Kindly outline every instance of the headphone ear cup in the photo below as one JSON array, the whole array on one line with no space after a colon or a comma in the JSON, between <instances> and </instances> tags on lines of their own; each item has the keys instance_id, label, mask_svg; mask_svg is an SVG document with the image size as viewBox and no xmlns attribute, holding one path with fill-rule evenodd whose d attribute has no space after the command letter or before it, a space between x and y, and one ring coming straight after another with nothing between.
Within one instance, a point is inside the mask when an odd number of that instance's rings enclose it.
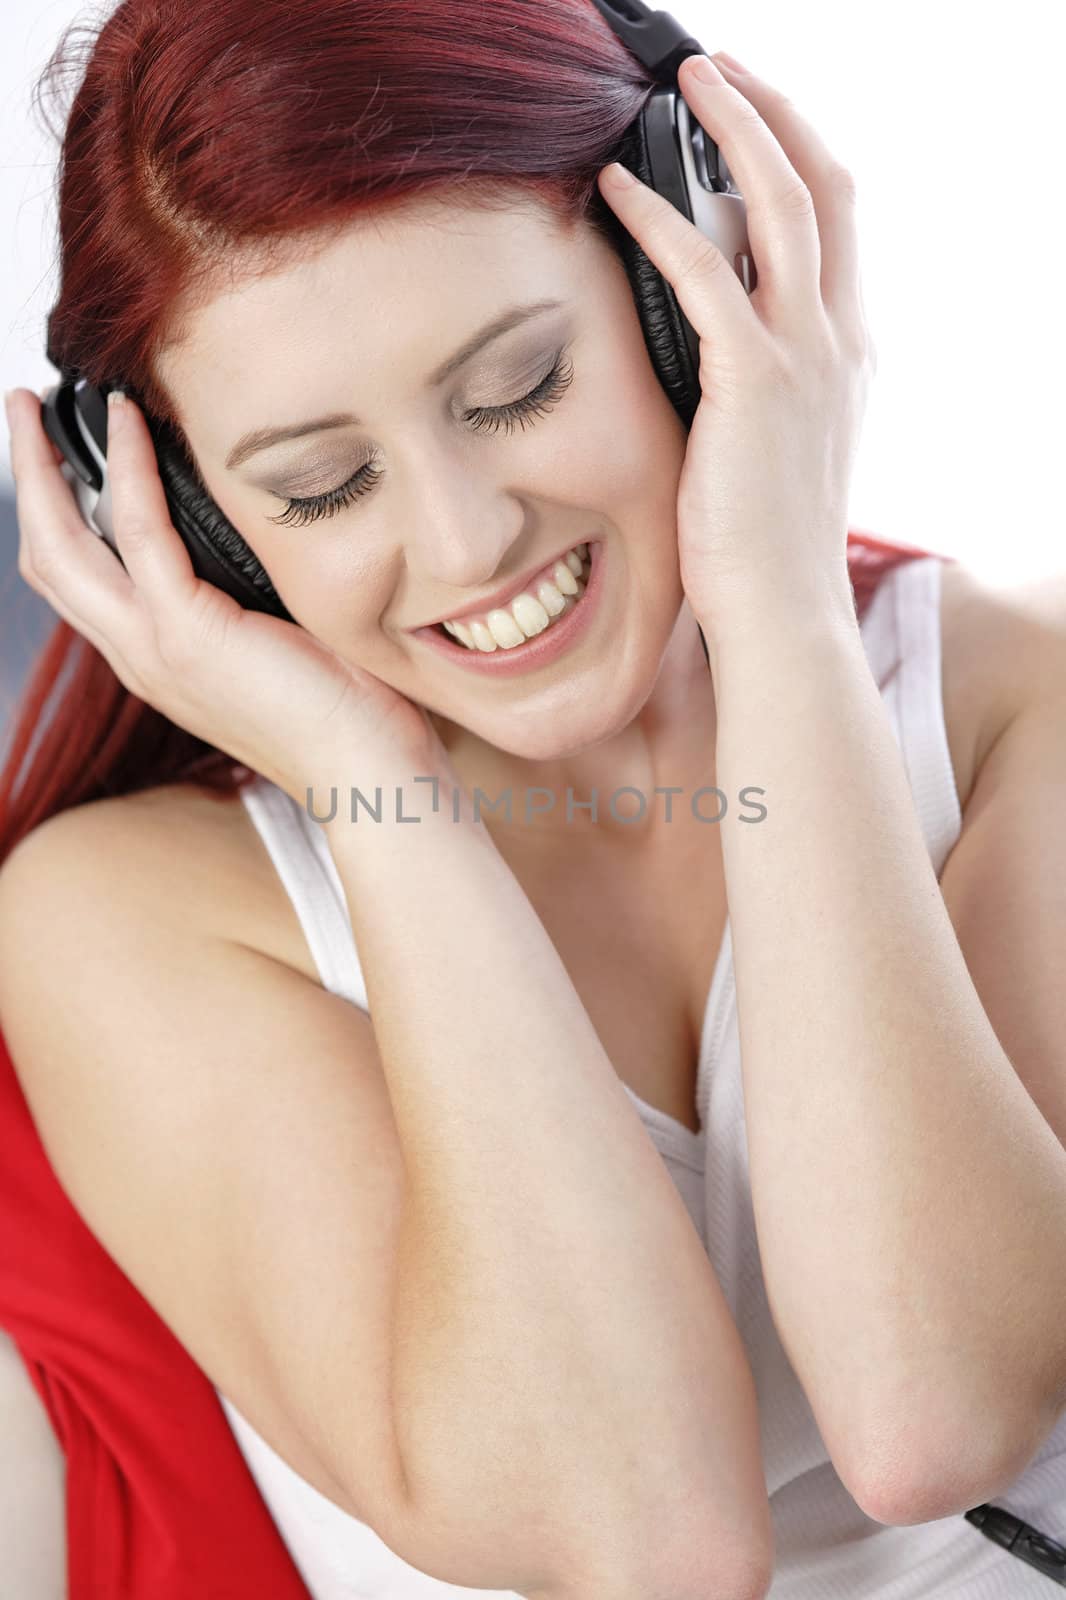
<instances>
[{"instance_id":1,"label":"headphone ear cup","mask_svg":"<svg viewBox=\"0 0 1066 1600\"><path fill-rule=\"evenodd\" d=\"M204 487L189 456L171 426L144 414L154 443L158 466L173 523L188 551L195 574L233 597L246 609L257 610L294 622L261 563Z\"/></svg>"},{"instance_id":2,"label":"headphone ear cup","mask_svg":"<svg viewBox=\"0 0 1066 1600\"><path fill-rule=\"evenodd\" d=\"M618 243L620 254L632 288L649 354L658 377L685 426L690 429L701 398L698 369L694 368L684 329L683 316L673 289L649 259L633 236L605 205L612 220L611 230ZM626 132L617 157L648 187L655 189L647 143L644 114L637 117Z\"/></svg>"}]
</instances>

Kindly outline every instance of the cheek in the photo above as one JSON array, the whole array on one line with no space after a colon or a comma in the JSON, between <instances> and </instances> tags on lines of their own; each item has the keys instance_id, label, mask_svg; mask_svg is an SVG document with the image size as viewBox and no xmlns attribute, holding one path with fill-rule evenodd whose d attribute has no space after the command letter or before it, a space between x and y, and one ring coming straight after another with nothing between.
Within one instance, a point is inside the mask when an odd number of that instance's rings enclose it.
<instances>
[{"instance_id":1,"label":"cheek","mask_svg":"<svg viewBox=\"0 0 1066 1600\"><path fill-rule=\"evenodd\" d=\"M279 527L264 518L259 498L236 494L229 488L214 492L208 485L213 498L264 567L294 619L339 654L354 641L374 635L380 628L379 620L392 594L389 576L352 534L343 512L336 519L323 518L303 526Z\"/></svg>"},{"instance_id":2,"label":"cheek","mask_svg":"<svg viewBox=\"0 0 1066 1600\"><path fill-rule=\"evenodd\" d=\"M363 640L372 649L376 639L380 644L382 615L395 600L396 568L366 556L344 512L331 522L325 519L302 528L287 530L293 545L275 558L277 580L290 611L318 638L341 654Z\"/></svg>"},{"instance_id":3,"label":"cheek","mask_svg":"<svg viewBox=\"0 0 1066 1600\"><path fill-rule=\"evenodd\" d=\"M556 495L567 503L582 503L607 515L621 527L636 518L672 523L676 510L678 484L688 441L687 431L655 376L641 344L640 359L621 350L619 358L604 367L567 427L568 447L555 465L558 473Z\"/></svg>"},{"instance_id":4,"label":"cheek","mask_svg":"<svg viewBox=\"0 0 1066 1600\"><path fill-rule=\"evenodd\" d=\"M615 376L614 390L618 412L625 420L630 446L660 489L665 485L675 492L688 441L688 433L655 373L641 335L639 354L631 354L630 359L621 364Z\"/></svg>"}]
</instances>

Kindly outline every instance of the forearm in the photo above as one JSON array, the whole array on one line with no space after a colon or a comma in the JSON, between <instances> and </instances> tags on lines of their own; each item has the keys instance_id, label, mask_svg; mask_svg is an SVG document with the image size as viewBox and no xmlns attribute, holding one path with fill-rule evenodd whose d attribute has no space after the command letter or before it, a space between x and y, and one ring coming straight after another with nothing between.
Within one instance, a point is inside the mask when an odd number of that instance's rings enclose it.
<instances>
[{"instance_id":1,"label":"forearm","mask_svg":"<svg viewBox=\"0 0 1066 1600\"><path fill-rule=\"evenodd\" d=\"M656 1556L655 1541L719 1553L718 1575L772 1545L751 1369L723 1295L678 1193L631 1105L548 935L482 824L452 822L449 796L434 819L403 776L406 811L424 819L408 826L337 822L328 836L348 902L408 1177L408 1199L397 1271L393 1391L399 1445L413 1488L448 1516L506 1531L500 1574L559 1550Z\"/></svg>"},{"instance_id":2,"label":"forearm","mask_svg":"<svg viewBox=\"0 0 1066 1600\"><path fill-rule=\"evenodd\" d=\"M1026 1331L1048 1326L1047 1263L1062 1259L1066 1239L1047 1236L1066 1214L1062 1150L1009 1065L974 988L936 881L901 757L856 624L783 607L738 616L711 650L717 709L717 782L729 793L749 783L764 788L765 821L723 829L723 857L732 929L751 1180L763 1270L775 1321L836 1464L850 1485L897 1483L922 1460L956 1472L978 1467L959 1446L986 1424L987 1462L1003 1461L1020 1438L1011 1425L1027 1415Z\"/></svg>"}]
</instances>

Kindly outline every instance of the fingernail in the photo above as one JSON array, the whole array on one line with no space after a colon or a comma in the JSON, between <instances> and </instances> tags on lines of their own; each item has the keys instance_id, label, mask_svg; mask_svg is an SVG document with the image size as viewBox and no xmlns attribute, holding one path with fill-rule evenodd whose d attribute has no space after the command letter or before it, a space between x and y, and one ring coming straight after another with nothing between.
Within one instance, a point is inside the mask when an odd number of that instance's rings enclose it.
<instances>
[{"instance_id":1,"label":"fingernail","mask_svg":"<svg viewBox=\"0 0 1066 1600\"><path fill-rule=\"evenodd\" d=\"M11 418L11 401L15 391L9 390L4 392L4 400L5 412L10 428Z\"/></svg>"},{"instance_id":2,"label":"fingernail","mask_svg":"<svg viewBox=\"0 0 1066 1600\"><path fill-rule=\"evenodd\" d=\"M107 395L108 411L108 429L110 434L113 430L117 430L127 414L126 394L120 389L111 389Z\"/></svg>"},{"instance_id":3,"label":"fingernail","mask_svg":"<svg viewBox=\"0 0 1066 1600\"><path fill-rule=\"evenodd\" d=\"M698 55L687 58L687 71L699 81L714 84L724 81L722 75L712 61L704 55Z\"/></svg>"},{"instance_id":4,"label":"fingernail","mask_svg":"<svg viewBox=\"0 0 1066 1600\"><path fill-rule=\"evenodd\" d=\"M716 62L722 63L727 67L741 74L747 74L749 70L743 64L727 53L723 51L718 51L713 58Z\"/></svg>"},{"instance_id":5,"label":"fingernail","mask_svg":"<svg viewBox=\"0 0 1066 1600\"><path fill-rule=\"evenodd\" d=\"M604 170L605 180L610 188L620 189L636 186L638 179L620 162L615 162L608 165Z\"/></svg>"}]
</instances>

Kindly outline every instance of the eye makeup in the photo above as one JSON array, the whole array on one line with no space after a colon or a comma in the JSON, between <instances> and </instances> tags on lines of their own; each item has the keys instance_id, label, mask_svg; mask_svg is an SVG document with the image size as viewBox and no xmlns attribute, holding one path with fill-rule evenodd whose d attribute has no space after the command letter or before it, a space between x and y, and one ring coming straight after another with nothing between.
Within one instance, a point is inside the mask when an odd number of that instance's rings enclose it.
<instances>
[{"instance_id":1,"label":"eye makeup","mask_svg":"<svg viewBox=\"0 0 1066 1600\"><path fill-rule=\"evenodd\" d=\"M525 429L527 420L546 415L568 389L575 375L572 361L560 349L547 375L528 394L503 406L474 408L464 413L464 419L479 431L497 432L501 427L510 435L518 425ZM382 475L382 471L368 462L337 488L314 496L289 499L283 514L266 519L280 526L304 526L320 518L332 516L349 506L371 490Z\"/></svg>"}]
</instances>

